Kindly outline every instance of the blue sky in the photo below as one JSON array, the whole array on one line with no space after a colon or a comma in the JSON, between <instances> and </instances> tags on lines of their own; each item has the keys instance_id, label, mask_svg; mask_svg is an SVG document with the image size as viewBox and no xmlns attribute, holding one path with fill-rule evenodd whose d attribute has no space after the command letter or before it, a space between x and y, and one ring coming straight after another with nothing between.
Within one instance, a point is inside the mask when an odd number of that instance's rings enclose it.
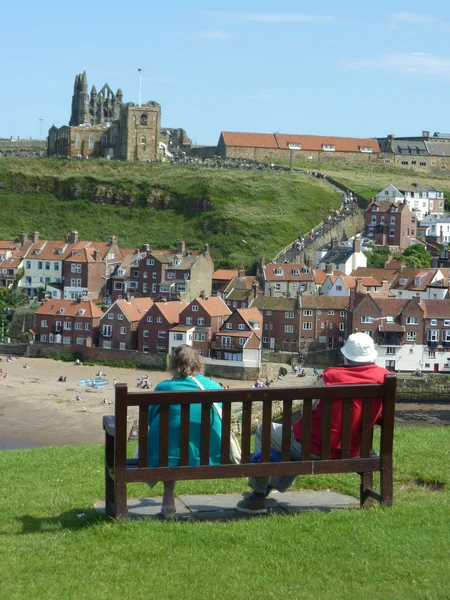
<instances>
[{"instance_id":1,"label":"blue sky","mask_svg":"<svg viewBox=\"0 0 450 600\"><path fill-rule=\"evenodd\" d=\"M375 4L358 0L309 2L288 0L282 2L231 0L225 2L173 0L169 2L100 0L65 2L58 0L24 0L20 3L8 2L1 10L2 58L0 64L0 137L38 137L42 126L42 138L50 126L68 124L75 74L87 70L89 89L94 83L99 90L106 81L115 91L121 86L125 101L138 101L138 68L142 69L142 101L155 100L162 105L162 126L184 128L195 143L216 144L221 130L358 136L413 135L425 130L450 132L450 1L436 0L432 3L378 0Z\"/></svg>"}]
</instances>

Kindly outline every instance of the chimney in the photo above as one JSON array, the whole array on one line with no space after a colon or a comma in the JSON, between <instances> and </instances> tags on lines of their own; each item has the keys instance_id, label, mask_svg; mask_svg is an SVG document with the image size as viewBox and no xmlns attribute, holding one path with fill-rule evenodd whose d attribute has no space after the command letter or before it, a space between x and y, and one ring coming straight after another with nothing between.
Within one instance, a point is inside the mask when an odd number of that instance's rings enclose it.
<instances>
[{"instance_id":1,"label":"chimney","mask_svg":"<svg viewBox=\"0 0 450 600\"><path fill-rule=\"evenodd\" d=\"M78 243L78 231L71 231L69 237L69 243L74 244Z\"/></svg>"},{"instance_id":2,"label":"chimney","mask_svg":"<svg viewBox=\"0 0 450 600\"><path fill-rule=\"evenodd\" d=\"M205 299L205 292L203 289L200 293L200 297L201 299Z\"/></svg>"},{"instance_id":3,"label":"chimney","mask_svg":"<svg viewBox=\"0 0 450 600\"><path fill-rule=\"evenodd\" d=\"M357 237L355 237L353 243L353 250L355 253L361 251L361 241L359 236Z\"/></svg>"},{"instance_id":4,"label":"chimney","mask_svg":"<svg viewBox=\"0 0 450 600\"><path fill-rule=\"evenodd\" d=\"M116 241L116 237L114 235L110 235L108 238L108 241L110 245L114 243Z\"/></svg>"},{"instance_id":5,"label":"chimney","mask_svg":"<svg viewBox=\"0 0 450 600\"><path fill-rule=\"evenodd\" d=\"M209 244L205 244L204 249L204 254L209 253Z\"/></svg>"},{"instance_id":6,"label":"chimney","mask_svg":"<svg viewBox=\"0 0 450 600\"><path fill-rule=\"evenodd\" d=\"M427 138L429 137L430 133L429 131L423 130L422 133L422 137Z\"/></svg>"},{"instance_id":7,"label":"chimney","mask_svg":"<svg viewBox=\"0 0 450 600\"><path fill-rule=\"evenodd\" d=\"M269 289L269 293L270 297L273 297L273 286L270 286Z\"/></svg>"},{"instance_id":8,"label":"chimney","mask_svg":"<svg viewBox=\"0 0 450 600\"><path fill-rule=\"evenodd\" d=\"M28 240L28 237L26 232L22 231L19 235L19 241L20 245L21 245L25 244Z\"/></svg>"},{"instance_id":9,"label":"chimney","mask_svg":"<svg viewBox=\"0 0 450 600\"><path fill-rule=\"evenodd\" d=\"M39 239L39 232L35 231L34 233L33 231L32 239L33 243L37 243Z\"/></svg>"},{"instance_id":10,"label":"chimney","mask_svg":"<svg viewBox=\"0 0 450 600\"><path fill-rule=\"evenodd\" d=\"M312 255L310 254L308 254L306 261L306 266L310 269L314 268L313 267L312 260Z\"/></svg>"},{"instance_id":11,"label":"chimney","mask_svg":"<svg viewBox=\"0 0 450 600\"><path fill-rule=\"evenodd\" d=\"M81 304L82 300L82 296L80 293L77 297L77 304Z\"/></svg>"},{"instance_id":12,"label":"chimney","mask_svg":"<svg viewBox=\"0 0 450 600\"><path fill-rule=\"evenodd\" d=\"M148 243L144 243L143 245L142 243L141 251L145 252L149 252L150 250L150 245Z\"/></svg>"},{"instance_id":13,"label":"chimney","mask_svg":"<svg viewBox=\"0 0 450 600\"><path fill-rule=\"evenodd\" d=\"M413 296L412 300L413 299L419 306L421 304L421 300L420 296L416 295L418 296Z\"/></svg>"},{"instance_id":14,"label":"chimney","mask_svg":"<svg viewBox=\"0 0 450 600\"><path fill-rule=\"evenodd\" d=\"M361 278L356 278L356 285L355 292L358 293L367 293L367 291L365 287Z\"/></svg>"},{"instance_id":15,"label":"chimney","mask_svg":"<svg viewBox=\"0 0 450 600\"><path fill-rule=\"evenodd\" d=\"M245 271L243 267L239 267L241 268L238 271L238 277L242 278L245 277Z\"/></svg>"},{"instance_id":16,"label":"chimney","mask_svg":"<svg viewBox=\"0 0 450 600\"><path fill-rule=\"evenodd\" d=\"M333 267L332 263L326 263L325 268L325 270L326 274L330 274L330 276L333 272Z\"/></svg>"},{"instance_id":17,"label":"chimney","mask_svg":"<svg viewBox=\"0 0 450 600\"><path fill-rule=\"evenodd\" d=\"M389 291L389 285L387 279L383 279L380 291L380 294L385 295L387 295Z\"/></svg>"},{"instance_id":18,"label":"chimney","mask_svg":"<svg viewBox=\"0 0 450 600\"><path fill-rule=\"evenodd\" d=\"M331 250L334 250L338 248L339 243L337 238L333 238L331 241Z\"/></svg>"},{"instance_id":19,"label":"chimney","mask_svg":"<svg viewBox=\"0 0 450 600\"><path fill-rule=\"evenodd\" d=\"M261 267L264 267L265 265L264 256L260 256L260 258L259 262Z\"/></svg>"},{"instance_id":20,"label":"chimney","mask_svg":"<svg viewBox=\"0 0 450 600\"><path fill-rule=\"evenodd\" d=\"M179 240L177 241L176 254L184 254L185 250L185 244L184 240Z\"/></svg>"},{"instance_id":21,"label":"chimney","mask_svg":"<svg viewBox=\"0 0 450 600\"><path fill-rule=\"evenodd\" d=\"M100 262L102 260L101 253L98 247L94 250L94 254L93 257L95 262Z\"/></svg>"}]
</instances>

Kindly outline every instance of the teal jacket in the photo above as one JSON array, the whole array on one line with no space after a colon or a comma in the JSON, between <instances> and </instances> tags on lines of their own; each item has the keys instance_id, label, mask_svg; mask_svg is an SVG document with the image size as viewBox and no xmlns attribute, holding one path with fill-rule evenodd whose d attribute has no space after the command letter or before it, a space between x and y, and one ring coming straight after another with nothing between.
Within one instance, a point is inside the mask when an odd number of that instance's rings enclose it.
<instances>
[{"instance_id":1,"label":"teal jacket","mask_svg":"<svg viewBox=\"0 0 450 600\"><path fill-rule=\"evenodd\" d=\"M179 466L180 450L181 405L176 405L169 408L169 443L168 466ZM148 467L159 467L159 439L160 411L159 406L149 406L148 415ZM190 410L189 465L193 466L200 465L201 414L201 404L192 404ZM213 406L211 406L210 421L210 465L220 465L221 449L221 420ZM195 382L189 377L172 380L166 380L160 383L154 388L154 392L169 391L194 391L199 389ZM201 375L195 375L196 379L202 384L204 388L209 390L222 389L219 384Z\"/></svg>"}]
</instances>

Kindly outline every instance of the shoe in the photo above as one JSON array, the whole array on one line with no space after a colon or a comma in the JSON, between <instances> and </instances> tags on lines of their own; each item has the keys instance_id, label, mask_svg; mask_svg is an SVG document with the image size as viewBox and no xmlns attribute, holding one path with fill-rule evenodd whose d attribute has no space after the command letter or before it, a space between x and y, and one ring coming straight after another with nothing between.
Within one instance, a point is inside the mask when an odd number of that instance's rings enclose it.
<instances>
[{"instance_id":1,"label":"shoe","mask_svg":"<svg viewBox=\"0 0 450 600\"><path fill-rule=\"evenodd\" d=\"M162 505L162 509L161 512L157 513L154 518L157 520L172 520L176 518L176 510L175 506L169 505Z\"/></svg>"},{"instance_id":2,"label":"shoe","mask_svg":"<svg viewBox=\"0 0 450 600\"><path fill-rule=\"evenodd\" d=\"M267 514L267 505L266 498L262 496L257 496L253 494L250 494L242 500L237 503L236 507L238 511L248 514Z\"/></svg>"}]
</instances>

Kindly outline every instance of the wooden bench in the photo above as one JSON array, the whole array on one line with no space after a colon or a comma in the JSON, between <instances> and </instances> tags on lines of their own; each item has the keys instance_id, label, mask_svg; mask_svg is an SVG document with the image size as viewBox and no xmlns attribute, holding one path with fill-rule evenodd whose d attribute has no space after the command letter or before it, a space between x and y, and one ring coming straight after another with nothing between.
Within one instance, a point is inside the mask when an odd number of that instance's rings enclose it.
<instances>
[{"instance_id":1,"label":"wooden bench","mask_svg":"<svg viewBox=\"0 0 450 600\"><path fill-rule=\"evenodd\" d=\"M119 519L127 519L127 484L134 482L207 479L273 475L277 476L338 473L356 473L360 475L360 507L370 506L373 498L386 506L393 503L392 459L396 380L395 376L388 374L384 384L356 386L344 386L252 389L248 390L239 389L183 392L128 392L126 384L116 384L115 416L105 416L102 421L105 432L105 499L107 516ZM190 404L202 404L201 447L201 466L188 466L189 418ZM209 466L210 424L210 407L213 402L222 402L222 432L221 465ZM148 409L150 405L160 405L160 467L147 468L148 444ZM181 405L180 466L168 467L169 405ZM303 453L301 461L290 461L290 448L293 401L303 399ZM343 398L342 457L330 459L330 430L332 401ZM282 401L282 461L269 463L272 407L274 401ZM322 436L322 459L311 460L311 432L312 400L318 396L323 403ZM352 400L362 397L362 443L360 457L350 459L350 435ZM230 464L230 436L232 408L242 403L241 438L242 464ZM256 403L262 403L262 454L260 463L251 463L252 406ZM127 442L129 425L127 421L128 407L139 406L138 432L139 456L135 459L127 458ZM372 451L373 431L371 424L371 405L374 397L381 397L383 405L380 445L378 453ZM381 476L379 493L373 490L373 473L379 471Z\"/></svg>"}]
</instances>

